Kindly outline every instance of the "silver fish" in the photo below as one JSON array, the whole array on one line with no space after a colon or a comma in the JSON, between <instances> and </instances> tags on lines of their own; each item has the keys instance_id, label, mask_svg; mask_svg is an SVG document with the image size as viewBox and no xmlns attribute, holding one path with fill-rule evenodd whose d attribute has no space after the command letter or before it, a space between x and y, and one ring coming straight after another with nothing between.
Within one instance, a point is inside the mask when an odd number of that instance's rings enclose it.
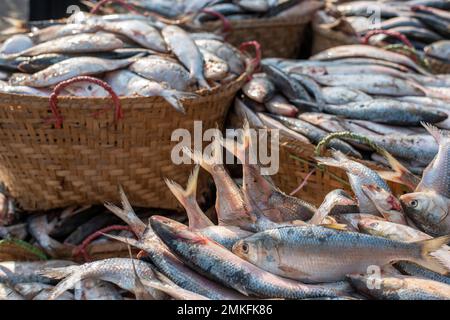
<instances>
[{"instance_id":1,"label":"silver fish","mask_svg":"<svg viewBox=\"0 0 450 320\"><path fill-rule=\"evenodd\" d=\"M196 44L190 37L188 33L179 27L171 25L166 27L162 30L162 34L167 44L170 49L190 72L191 79L196 79L200 87L209 89L210 87L204 76L204 64L203 57Z\"/></svg>"},{"instance_id":2,"label":"silver fish","mask_svg":"<svg viewBox=\"0 0 450 320\"><path fill-rule=\"evenodd\" d=\"M218 81L224 79L228 75L229 69L227 62L220 58L214 54L204 49L200 48L199 49L203 57L204 64L204 73L206 79Z\"/></svg>"},{"instance_id":3,"label":"silver fish","mask_svg":"<svg viewBox=\"0 0 450 320\"><path fill-rule=\"evenodd\" d=\"M147 79L166 83L173 89L180 91L185 91L191 85L191 79L188 71L175 60L159 56L148 56L140 59L130 65L129 69L134 72Z\"/></svg>"},{"instance_id":4,"label":"silver fish","mask_svg":"<svg viewBox=\"0 0 450 320\"><path fill-rule=\"evenodd\" d=\"M146 79L126 70L118 70L120 71L115 71L106 75L105 79L119 96L142 96L146 97L155 96L161 96L173 107L178 111L185 114L185 110L180 100L184 98L192 98L197 96L193 93L180 92L166 87L164 85L157 82Z\"/></svg>"},{"instance_id":5,"label":"silver fish","mask_svg":"<svg viewBox=\"0 0 450 320\"><path fill-rule=\"evenodd\" d=\"M48 87L78 76L89 75L94 75L119 69L126 67L135 61L136 58L117 60L113 60L90 57L78 57L65 60L39 72L32 75L21 75L11 78L10 81L12 85L21 85L41 88L42 87Z\"/></svg>"},{"instance_id":6,"label":"silver fish","mask_svg":"<svg viewBox=\"0 0 450 320\"><path fill-rule=\"evenodd\" d=\"M316 158L320 164L344 169L346 172L353 191L358 199L358 204L361 212L370 214L379 215L378 209L376 207L372 202L365 194L362 189L362 185L367 185L374 184L387 191L391 192L390 188L382 178L378 174L361 163L351 160L339 151L333 151L333 158Z\"/></svg>"},{"instance_id":7,"label":"silver fish","mask_svg":"<svg viewBox=\"0 0 450 320\"><path fill-rule=\"evenodd\" d=\"M237 243L233 248L233 253L267 271L285 277L306 282L329 282L343 280L347 274L367 272L369 266L382 266L395 261L411 261L446 275L450 266L443 266L440 260L430 255L450 240L450 236L428 240L423 242L407 243L398 242L379 237L370 236L354 232L339 231L318 226L283 227L258 233Z\"/></svg>"},{"instance_id":8,"label":"silver fish","mask_svg":"<svg viewBox=\"0 0 450 320\"><path fill-rule=\"evenodd\" d=\"M349 279L356 289L377 299L396 300L450 300L450 285L434 281L415 277L397 276L393 277L387 276L381 276L381 278L372 279L371 276L350 275ZM371 285L369 284L377 284L378 285Z\"/></svg>"},{"instance_id":9,"label":"silver fish","mask_svg":"<svg viewBox=\"0 0 450 320\"><path fill-rule=\"evenodd\" d=\"M95 52L110 51L124 47L123 46L123 42L115 36L111 34L98 32L94 34L82 34L64 37L39 44L15 55L28 56L36 56L41 54L54 53L86 53Z\"/></svg>"},{"instance_id":10,"label":"silver fish","mask_svg":"<svg viewBox=\"0 0 450 320\"><path fill-rule=\"evenodd\" d=\"M265 101L265 106L267 110L273 114L275 114L290 117L294 117L297 115L298 111L297 107L296 107L292 104L282 95L277 94L274 96L266 102Z\"/></svg>"},{"instance_id":11,"label":"silver fish","mask_svg":"<svg viewBox=\"0 0 450 320\"><path fill-rule=\"evenodd\" d=\"M20 35L15 35L9 38L1 45L0 50L0 54L8 55L12 54L16 54L24 51L30 48L34 45L32 39L26 35L22 35L18 34Z\"/></svg>"},{"instance_id":12,"label":"silver fish","mask_svg":"<svg viewBox=\"0 0 450 320\"><path fill-rule=\"evenodd\" d=\"M337 86L333 87L325 87L321 90L326 103L336 105L342 105L354 102L359 102L371 100L371 96L359 90L346 87L340 87Z\"/></svg>"},{"instance_id":13,"label":"silver fish","mask_svg":"<svg viewBox=\"0 0 450 320\"><path fill-rule=\"evenodd\" d=\"M262 74L256 74L249 82L245 84L242 90L247 97L259 103L264 103L271 99L275 93L275 87L273 83L266 77Z\"/></svg>"},{"instance_id":14,"label":"silver fish","mask_svg":"<svg viewBox=\"0 0 450 320\"><path fill-rule=\"evenodd\" d=\"M56 219L49 222L46 215L40 215L30 219L29 224L29 231L32 236L36 239L38 243L44 250L48 254L52 256L55 255L55 250L61 249L63 246L63 244L53 239L48 234L55 228L57 221Z\"/></svg>"}]
</instances>

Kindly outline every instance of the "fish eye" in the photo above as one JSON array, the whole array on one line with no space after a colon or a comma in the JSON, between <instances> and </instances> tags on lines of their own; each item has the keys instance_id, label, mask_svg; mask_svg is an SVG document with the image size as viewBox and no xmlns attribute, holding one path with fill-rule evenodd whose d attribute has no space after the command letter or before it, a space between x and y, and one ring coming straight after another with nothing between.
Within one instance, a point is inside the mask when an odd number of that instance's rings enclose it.
<instances>
[{"instance_id":1,"label":"fish eye","mask_svg":"<svg viewBox=\"0 0 450 320\"><path fill-rule=\"evenodd\" d=\"M409 204L410 206L411 207L416 208L418 205L418 201L416 200L412 200L412 202L411 200Z\"/></svg>"},{"instance_id":2,"label":"fish eye","mask_svg":"<svg viewBox=\"0 0 450 320\"><path fill-rule=\"evenodd\" d=\"M247 243L243 243L242 246L242 250L244 253L248 253L249 249L249 247Z\"/></svg>"}]
</instances>

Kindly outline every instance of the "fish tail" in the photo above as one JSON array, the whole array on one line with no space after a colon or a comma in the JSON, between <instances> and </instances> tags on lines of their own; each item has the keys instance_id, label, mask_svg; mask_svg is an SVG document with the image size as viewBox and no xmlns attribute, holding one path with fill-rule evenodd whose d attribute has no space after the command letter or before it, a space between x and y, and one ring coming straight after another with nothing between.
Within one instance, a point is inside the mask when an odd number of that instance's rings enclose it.
<instances>
[{"instance_id":1,"label":"fish tail","mask_svg":"<svg viewBox=\"0 0 450 320\"><path fill-rule=\"evenodd\" d=\"M432 255L430 254L440 249L444 245L450 242L450 235L440 237L416 242L419 246L421 251L420 252L421 256L418 261L412 261L435 272L445 275L450 273L450 263L436 255Z\"/></svg>"},{"instance_id":2,"label":"fish tail","mask_svg":"<svg viewBox=\"0 0 450 320\"><path fill-rule=\"evenodd\" d=\"M198 95L194 93L175 91L177 90L164 90L163 94L162 95L169 104L175 108L175 109L183 114L186 114L186 111L181 101L179 100L184 99L190 99L198 97Z\"/></svg>"},{"instance_id":3,"label":"fish tail","mask_svg":"<svg viewBox=\"0 0 450 320\"><path fill-rule=\"evenodd\" d=\"M394 171L393 172L389 171L378 171L378 173L383 179L391 181L405 185L411 189L411 190L415 190L419 183L420 183L420 179L412 173L404 166L393 156L388 152L386 152L382 155L387 159L390 166Z\"/></svg>"},{"instance_id":4,"label":"fish tail","mask_svg":"<svg viewBox=\"0 0 450 320\"><path fill-rule=\"evenodd\" d=\"M212 164L211 161L207 161L200 151L196 150L191 150L190 148L184 147L182 151L196 163L198 164L205 170L212 175L213 173L214 175L214 169Z\"/></svg>"},{"instance_id":5,"label":"fish tail","mask_svg":"<svg viewBox=\"0 0 450 320\"><path fill-rule=\"evenodd\" d=\"M198 183L199 166L197 165L194 169L190 176L185 190L178 184L171 180L165 179L166 184L170 190L185 209L188 216L189 224L190 229L201 229L213 225L213 224L209 219L203 212L199 207L196 198L197 185Z\"/></svg>"},{"instance_id":6,"label":"fish tail","mask_svg":"<svg viewBox=\"0 0 450 320\"><path fill-rule=\"evenodd\" d=\"M208 89L208 90L212 88L211 87L207 81L202 75L201 77L197 77L197 80L200 86L200 87Z\"/></svg>"},{"instance_id":7,"label":"fish tail","mask_svg":"<svg viewBox=\"0 0 450 320\"><path fill-rule=\"evenodd\" d=\"M123 209L120 208L111 203L107 202L104 203L104 206L122 220L133 229L133 230L137 235L141 235L146 226L140 219L136 214L131 205L122 187L119 185L119 191L122 205Z\"/></svg>"},{"instance_id":8,"label":"fish tail","mask_svg":"<svg viewBox=\"0 0 450 320\"><path fill-rule=\"evenodd\" d=\"M244 119L242 143L238 143L233 140L229 139L222 140L220 141L223 146L244 164L248 162L249 151L251 146L251 136L250 127L247 119Z\"/></svg>"},{"instance_id":9,"label":"fish tail","mask_svg":"<svg viewBox=\"0 0 450 320\"><path fill-rule=\"evenodd\" d=\"M137 240L136 239L119 236L114 235L110 234L104 234L105 237L115 240L139 249L144 250L145 248L145 246L141 245L141 243Z\"/></svg>"},{"instance_id":10,"label":"fish tail","mask_svg":"<svg viewBox=\"0 0 450 320\"><path fill-rule=\"evenodd\" d=\"M69 275L57 284L51 291L48 297L48 300L55 300L68 290L72 289L76 284L82 280L83 280L83 276L81 272L75 271Z\"/></svg>"},{"instance_id":11,"label":"fish tail","mask_svg":"<svg viewBox=\"0 0 450 320\"><path fill-rule=\"evenodd\" d=\"M78 266L67 266L69 267L55 268L47 268L39 271L39 274L52 279L62 279L77 271L78 270Z\"/></svg>"},{"instance_id":12,"label":"fish tail","mask_svg":"<svg viewBox=\"0 0 450 320\"><path fill-rule=\"evenodd\" d=\"M342 168L343 166L341 162L333 158L320 157L316 157L316 162L317 160L319 164L328 166L333 167Z\"/></svg>"},{"instance_id":13,"label":"fish tail","mask_svg":"<svg viewBox=\"0 0 450 320\"><path fill-rule=\"evenodd\" d=\"M447 132L443 131L432 125L431 124L422 122L422 126L427 130L429 134L433 136L433 137L439 145L440 145L443 139L446 138L450 138L450 136Z\"/></svg>"}]
</instances>

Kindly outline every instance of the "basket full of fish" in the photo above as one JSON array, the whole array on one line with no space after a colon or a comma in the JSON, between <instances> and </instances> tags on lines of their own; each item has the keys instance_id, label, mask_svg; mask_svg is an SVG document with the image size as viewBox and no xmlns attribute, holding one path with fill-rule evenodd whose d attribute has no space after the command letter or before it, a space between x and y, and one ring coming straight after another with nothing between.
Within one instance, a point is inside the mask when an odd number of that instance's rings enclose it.
<instances>
[{"instance_id":1,"label":"basket full of fish","mask_svg":"<svg viewBox=\"0 0 450 320\"><path fill-rule=\"evenodd\" d=\"M166 194L159 192L163 183L162 177L167 175L184 176L189 166L175 166L171 160L171 151L176 142L170 140L175 129L194 130L194 120L202 121L204 129L222 126L229 107L236 92L240 89L251 72L253 65L246 54L208 33L194 34L174 25L168 25L153 18L135 19L127 15L100 16L82 13L74 17L59 21L45 21L17 24L8 33L17 32L2 43L0 51L1 80L0 85L0 177L14 197L18 199L22 208L29 210L48 209L77 204L91 204L113 199L119 183L133 192L133 203L148 207L172 208L177 204Z\"/></svg>"},{"instance_id":2,"label":"basket full of fish","mask_svg":"<svg viewBox=\"0 0 450 320\"><path fill-rule=\"evenodd\" d=\"M409 54L415 54L426 62L434 73L449 73L450 67L449 49L450 45L450 6L448 1L411 0L402 2L390 1L357 1L340 4L335 7L328 6L327 10L318 12L313 23L315 32L314 53L339 45L363 43L369 43L379 46L388 46L388 48Z\"/></svg>"},{"instance_id":3,"label":"basket full of fish","mask_svg":"<svg viewBox=\"0 0 450 320\"><path fill-rule=\"evenodd\" d=\"M415 192L402 195L399 200L391 191L383 178L371 169L336 152L348 169L352 193L336 189L327 194L318 208L303 199L282 193L271 180L261 174L261 168L250 161L255 141L247 123L239 141L224 139L214 142L211 154L206 156L188 148L184 152L198 164L190 175L186 188L171 180L166 180L168 188L184 207L187 220L152 214L146 224L142 219L149 216L134 210L123 191L121 195L122 208L107 202L106 206L113 214L103 214L104 223L121 224L124 232L112 228L99 230L101 237L97 241L121 243L142 251L137 255L121 256L78 264L74 261L45 260L45 255L36 261L26 262L18 260L0 262L0 298L7 300L121 300L126 298L141 300L244 300L251 299L328 300L450 300L450 252L447 244L450 240L449 135L431 126L430 132L439 144L439 151L415 186ZM82 239L83 227L71 232L86 210L71 210L46 216L28 217L30 235L24 235L25 240L32 243L34 250L45 249L47 253L54 251L56 238ZM218 190L211 216L200 208L196 195L199 170L210 173ZM222 164L223 147L233 152L242 162L242 181L239 186ZM20 228L13 225L0 228L6 235L6 241L15 242L12 238ZM338 160L331 158L319 158L324 164L331 165Z\"/></svg>"},{"instance_id":4,"label":"basket full of fish","mask_svg":"<svg viewBox=\"0 0 450 320\"><path fill-rule=\"evenodd\" d=\"M113 0L111 6L118 10L123 7L132 13L156 15L187 25L194 29L220 33L225 35L228 42L236 46L247 41L258 41L263 49L263 57L273 57L296 58L300 53L306 27L316 11L323 7L323 2L314 0L254 0L248 1L232 0L199 0L193 1L187 0L161 0L157 1L133 0L115 4ZM93 9L97 9L101 2L87 1ZM108 12L108 6L100 6Z\"/></svg>"},{"instance_id":5,"label":"basket full of fish","mask_svg":"<svg viewBox=\"0 0 450 320\"><path fill-rule=\"evenodd\" d=\"M280 171L273 179L283 191L289 193L302 191L302 197L317 205L326 193L336 188L349 189L345 171L350 170L345 165L345 158L348 157L369 167L383 172L383 177L393 182L391 186L395 194L403 194L406 190L403 185L412 185L405 181L415 179L405 173L421 174L438 152L438 145L422 124L432 124L443 130L449 130L450 100L449 75L432 75L406 56L369 45L349 45L328 49L306 60L294 60L269 58L262 61L262 72L254 74L253 79L243 87L241 98L236 100L232 123L240 124L246 117L253 128L277 129L280 133ZM325 146L343 153L330 168L326 169L315 161Z\"/></svg>"}]
</instances>

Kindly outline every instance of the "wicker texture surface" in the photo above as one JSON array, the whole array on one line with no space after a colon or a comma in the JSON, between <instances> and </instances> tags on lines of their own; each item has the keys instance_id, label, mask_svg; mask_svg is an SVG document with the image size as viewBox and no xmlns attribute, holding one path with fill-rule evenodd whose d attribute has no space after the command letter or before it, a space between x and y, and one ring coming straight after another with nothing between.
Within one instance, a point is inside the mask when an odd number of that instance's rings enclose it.
<instances>
[{"instance_id":1,"label":"wicker texture surface","mask_svg":"<svg viewBox=\"0 0 450 320\"><path fill-rule=\"evenodd\" d=\"M313 34L313 38L312 53L313 55L325 50L331 48L338 46L345 45L357 44L359 43L357 38L343 33L338 31L330 30L316 23L312 23Z\"/></svg>"},{"instance_id":2,"label":"wicker texture surface","mask_svg":"<svg viewBox=\"0 0 450 320\"><path fill-rule=\"evenodd\" d=\"M427 56L426 59L429 64L429 67L433 74L450 74L450 63L447 63L443 61Z\"/></svg>"},{"instance_id":3,"label":"wicker texture surface","mask_svg":"<svg viewBox=\"0 0 450 320\"><path fill-rule=\"evenodd\" d=\"M129 196L132 204L137 206L173 209L179 206L162 179L166 177L183 184L187 181L192 165L173 165L171 158L172 149L178 142L171 142L172 131L183 128L193 132L194 120L203 121L203 130L222 126L233 98L248 76L246 72L234 82L208 92L198 92L200 97L185 101L186 115L180 114L160 97L121 99L124 116L122 120L115 122L110 98L59 98L59 109L64 121L61 129L56 129L53 124L44 121L52 116L47 98L5 94L0 94L0 180L6 184L12 196L18 200L21 207L29 211L44 210L72 205L97 204L118 200L118 184L122 185ZM200 176L199 189L205 186L206 176Z\"/></svg>"}]
</instances>

